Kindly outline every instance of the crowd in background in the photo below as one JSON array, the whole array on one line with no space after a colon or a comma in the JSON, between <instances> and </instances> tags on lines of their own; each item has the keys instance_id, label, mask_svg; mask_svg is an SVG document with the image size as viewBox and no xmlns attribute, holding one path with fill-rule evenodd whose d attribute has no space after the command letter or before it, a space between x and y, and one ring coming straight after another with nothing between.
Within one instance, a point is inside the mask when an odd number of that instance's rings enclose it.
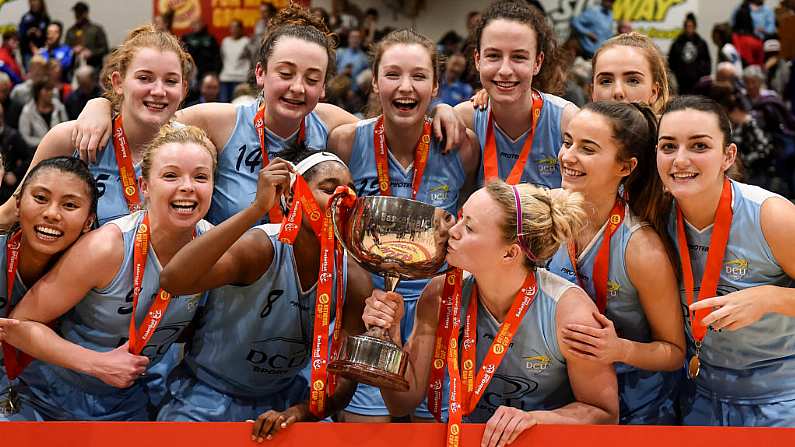
<instances>
[{"instance_id":1,"label":"crowd in background","mask_svg":"<svg viewBox=\"0 0 795 447\"><path fill-rule=\"evenodd\" d=\"M795 13L795 1L785 0L773 11L760 0L744 0L727 18L728 22L715 24L710 37L719 51L711 55L705 39L697 31L698 19L694 13L687 14L681 33L673 42L667 54L673 93L705 95L719 102L728 111L734 126L734 137L740 150L744 180L791 197L795 194L795 121L791 105L795 99L795 82L790 75L792 61L782 58L776 23ZM17 29L3 32L0 55L0 147L6 164L0 199L5 201L26 169L42 136L57 123L76 118L88 100L102 94L97 80L104 56L110 53L103 25L91 21L88 4L79 1L72 6L76 23L65 31L62 23L48 15L45 0L30 0L30 9L21 18ZM242 21L232 20L228 35L219 42L200 19L180 38L198 66L185 106L206 102L246 102L257 96L252 75L259 43L276 11L272 4L263 2L252 35L246 35ZM319 6L311 11L325 20L338 39L336 74L327 85L325 100L361 117L374 114L369 100L372 81L368 47L394 29L381 23L377 9L362 10L352 1L345 1L340 10L330 12ZM561 44L570 60L565 92L557 92L580 107L588 101L592 74L589 60L603 41L618 33L631 31L631 24L614 20L611 0L595 1L571 20L570 38ZM465 15L469 35L463 36L451 30L438 40L438 50L445 58L436 101L455 105L470 98L480 88L473 60L473 30L480 17L476 10ZM170 30L173 15L168 12L155 18L155 26ZM543 11L540 1L527 2Z\"/></svg>"}]
</instances>

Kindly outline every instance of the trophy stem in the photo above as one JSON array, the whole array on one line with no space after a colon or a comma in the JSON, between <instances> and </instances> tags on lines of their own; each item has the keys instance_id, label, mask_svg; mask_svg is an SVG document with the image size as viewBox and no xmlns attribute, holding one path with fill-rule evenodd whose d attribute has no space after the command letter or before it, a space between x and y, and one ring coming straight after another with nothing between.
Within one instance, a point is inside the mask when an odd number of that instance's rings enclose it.
<instances>
[{"instance_id":1,"label":"trophy stem","mask_svg":"<svg viewBox=\"0 0 795 447\"><path fill-rule=\"evenodd\" d=\"M396 274L384 273L384 283L385 291L390 292L394 292L399 284L400 276Z\"/></svg>"}]
</instances>

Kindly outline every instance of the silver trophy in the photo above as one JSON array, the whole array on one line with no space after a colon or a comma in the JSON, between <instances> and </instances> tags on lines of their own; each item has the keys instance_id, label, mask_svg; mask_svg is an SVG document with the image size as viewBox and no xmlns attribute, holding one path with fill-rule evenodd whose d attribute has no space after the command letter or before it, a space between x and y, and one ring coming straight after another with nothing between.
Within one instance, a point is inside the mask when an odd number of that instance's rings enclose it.
<instances>
[{"instance_id":1,"label":"silver trophy","mask_svg":"<svg viewBox=\"0 0 795 447\"><path fill-rule=\"evenodd\" d=\"M352 209L343 211L337 206L338 201L332 204L332 214L335 234L351 255L366 269L384 277L386 291L394 291L400 279L426 279L441 273L440 269L444 265L449 231L455 222L454 216L442 209L415 200L386 196L370 196L357 198ZM343 342L338 357L329 363L329 371L373 386L404 391L410 386L404 377L408 356L389 339L384 328L372 327L365 334L347 337Z\"/></svg>"}]
</instances>

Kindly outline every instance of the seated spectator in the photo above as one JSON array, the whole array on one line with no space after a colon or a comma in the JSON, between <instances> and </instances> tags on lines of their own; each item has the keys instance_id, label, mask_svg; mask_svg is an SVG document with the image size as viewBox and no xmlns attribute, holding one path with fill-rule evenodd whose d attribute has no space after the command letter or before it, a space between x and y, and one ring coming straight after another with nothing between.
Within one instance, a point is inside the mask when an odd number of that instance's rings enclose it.
<instances>
[{"instance_id":1,"label":"seated spectator","mask_svg":"<svg viewBox=\"0 0 795 447\"><path fill-rule=\"evenodd\" d=\"M753 65L743 69L743 80L748 98L751 100L752 104L756 103L764 97L772 96L775 97L779 96L775 91L767 89L765 83L766 77L760 66Z\"/></svg>"},{"instance_id":2,"label":"seated spectator","mask_svg":"<svg viewBox=\"0 0 795 447\"><path fill-rule=\"evenodd\" d=\"M28 79L14 87L11 92L11 100L20 107L24 107L32 98L32 87L35 82L49 78L49 68L46 60L42 57L38 55L31 58L28 67Z\"/></svg>"},{"instance_id":3,"label":"seated spectator","mask_svg":"<svg viewBox=\"0 0 795 447\"><path fill-rule=\"evenodd\" d=\"M221 54L223 67L219 75L221 83L221 102L229 102L233 97L233 93L237 85L247 81L250 67L249 59L245 55L244 51L249 42L249 38L243 34L243 24L241 20L236 19L231 21L229 27L230 35L224 38L221 45Z\"/></svg>"},{"instance_id":4,"label":"seated spectator","mask_svg":"<svg viewBox=\"0 0 795 447\"><path fill-rule=\"evenodd\" d=\"M40 49L38 54L42 56L45 60L55 60L61 65L61 81L67 82L71 81L72 71L74 60L74 56L72 48L68 45L60 43L63 31L63 24L59 21L53 21L48 25L47 30L46 45Z\"/></svg>"},{"instance_id":5,"label":"seated spectator","mask_svg":"<svg viewBox=\"0 0 795 447\"><path fill-rule=\"evenodd\" d=\"M0 70L6 73L10 78L13 84L16 84L22 82L22 72L15 56L19 46L19 38L17 32L13 30L8 30L2 33L2 44L0 47Z\"/></svg>"},{"instance_id":6,"label":"seated spectator","mask_svg":"<svg viewBox=\"0 0 795 447\"><path fill-rule=\"evenodd\" d=\"M195 100L185 106L191 106L197 104L215 102L219 102L220 84L219 76L214 73L208 73L202 78L199 90L200 96Z\"/></svg>"},{"instance_id":7,"label":"seated spectator","mask_svg":"<svg viewBox=\"0 0 795 447\"><path fill-rule=\"evenodd\" d=\"M732 30L732 42L742 59L744 66L753 65L764 65L764 53L761 39L754 34L753 22L751 17L750 8L747 4L743 4L735 15L735 21Z\"/></svg>"},{"instance_id":8,"label":"seated spectator","mask_svg":"<svg viewBox=\"0 0 795 447\"><path fill-rule=\"evenodd\" d=\"M733 64L737 73L741 73L743 68L742 61L740 55L732 42L732 29L728 23L717 23L712 30L712 40L718 49L716 63L719 64L722 62L729 62Z\"/></svg>"},{"instance_id":9,"label":"seated spectator","mask_svg":"<svg viewBox=\"0 0 795 447\"><path fill-rule=\"evenodd\" d=\"M445 67L445 72L440 81L438 97L437 102L439 102L455 106L461 102L469 99L473 95L473 90L471 86L461 80L463 74L466 66L466 59L460 54L454 54L448 58Z\"/></svg>"},{"instance_id":10,"label":"seated spectator","mask_svg":"<svg viewBox=\"0 0 795 447\"><path fill-rule=\"evenodd\" d=\"M251 104L257 100L257 90L247 83L243 82L236 86L232 94L231 103L234 105L240 105Z\"/></svg>"},{"instance_id":11,"label":"seated spectator","mask_svg":"<svg viewBox=\"0 0 795 447\"><path fill-rule=\"evenodd\" d=\"M19 131L27 144L32 148L37 148L41 140L44 136L51 128L60 123L69 120L63 105L58 99L54 97L52 85L49 80L34 82L32 89L33 98L23 107L20 117Z\"/></svg>"},{"instance_id":12,"label":"seated spectator","mask_svg":"<svg viewBox=\"0 0 795 447\"><path fill-rule=\"evenodd\" d=\"M72 84L63 81L62 70L62 65L56 60L52 59L48 61L48 77L51 81L55 90L57 91L57 97L62 103L72 92Z\"/></svg>"},{"instance_id":13,"label":"seated spectator","mask_svg":"<svg viewBox=\"0 0 795 447\"><path fill-rule=\"evenodd\" d=\"M764 0L744 0L742 4L735 9L732 16L732 24L736 23L736 17L742 8L747 7L749 11L752 21L754 34L760 39L764 39L776 33L776 24L774 12L764 4Z\"/></svg>"},{"instance_id":14,"label":"seated spectator","mask_svg":"<svg viewBox=\"0 0 795 447\"><path fill-rule=\"evenodd\" d=\"M11 106L10 93L13 85L9 76L5 73L0 72L0 105L4 110L7 109ZM3 121L6 125L11 125L8 114L5 114L5 118Z\"/></svg>"},{"instance_id":15,"label":"seated spectator","mask_svg":"<svg viewBox=\"0 0 795 447\"><path fill-rule=\"evenodd\" d=\"M348 34L347 46L338 49L336 54L337 62L337 73L348 75L351 79L355 79L361 72L369 67L369 59L367 53L361 48L362 40L362 36L359 30L353 29Z\"/></svg>"},{"instance_id":16,"label":"seated spectator","mask_svg":"<svg viewBox=\"0 0 795 447\"><path fill-rule=\"evenodd\" d=\"M612 10L613 0L602 0L600 5L593 5L583 10L581 14L575 17L571 21L571 28L577 35L581 52L581 56L586 59L591 59L594 53L602 44L605 41L613 35L613 15Z\"/></svg>"},{"instance_id":17,"label":"seated spectator","mask_svg":"<svg viewBox=\"0 0 795 447\"><path fill-rule=\"evenodd\" d=\"M83 65L76 70L74 76L77 83L77 87L66 99L65 105L69 119L75 121L89 100L95 98L99 97L103 94L97 83L93 67L89 65Z\"/></svg>"},{"instance_id":18,"label":"seated spectator","mask_svg":"<svg viewBox=\"0 0 795 447\"><path fill-rule=\"evenodd\" d=\"M196 79L201 80L208 72L219 73L221 69L221 62L220 49L217 41L213 35L208 32L207 27L204 23L202 18L199 17L191 23L191 32L182 36L186 51L191 55L196 65Z\"/></svg>"},{"instance_id":19,"label":"seated spectator","mask_svg":"<svg viewBox=\"0 0 795 447\"><path fill-rule=\"evenodd\" d=\"M765 64L764 69L768 86L773 90L781 97L785 97L786 87L790 79L791 65L791 61L787 60L780 56L780 52L781 46L779 40L775 39L770 39L764 42L763 47L765 55Z\"/></svg>"},{"instance_id":20,"label":"seated spectator","mask_svg":"<svg viewBox=\"0 0 795 447\"><path fill-rule=\"evenodd\" d=\"M444 34L437 43L438 50L441 55L448 56L461 53L464 40L465 39L453 30L451 30Z\"/></svg>"}]
</instances>

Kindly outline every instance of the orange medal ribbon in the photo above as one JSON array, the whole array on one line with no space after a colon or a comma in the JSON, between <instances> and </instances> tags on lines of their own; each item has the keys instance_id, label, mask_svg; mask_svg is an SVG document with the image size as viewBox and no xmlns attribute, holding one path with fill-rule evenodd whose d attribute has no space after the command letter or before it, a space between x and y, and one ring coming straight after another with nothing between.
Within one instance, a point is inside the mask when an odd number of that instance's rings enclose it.
<instances>
[{"instance_id":1,"label":"orange medal ribbon","mask_svg":"<svg viewBox=\"0 0 795 447\"><path fill-rule=\"evenodd\" d=\"M706 265L702 278L698 295L698 300L716 296L724 256L729 236L733 214L731 205L732 195L731 183L728 178L724 178L724 182L717 210L707 255ZM684 289L688 306L694 304L694 280L683 216L680 208L677 204L677 237L682 266ZM700 362L699 357L702 343L708 328L702 323L702 319L710 313L712 309L701 309L696 311L688 311L692 332L696 346L696 352L690 361L688 373L692 380L697 376L700 368Z\"/></svg>"},{"instance_id":2,"label":"orange medal ribbon","mask_svg":"<svg viewBox=\"0 0 795 447\"><path fill-rule=\"evenodd\" d=\"M531 112L532 118L531 126L522 149L516 162L506 180L506 183L513 185L520 183L523 172L528 159L532 151L534 136L543 104L543 98L539 92L533 90L532 94L533 100ZM484 178L487 183L490 179L499 178L498 160L493 119L492 114L489 113L483 160Z\"/></svg>"},{"instance_id":3,"label":"orange medal ribbon","mask_svg":"<svg viewBox=\"0 0 795 447\"><path fill-rule=\"evenodd\" d=\"M13 309L12 298L13 288L19 263L22 233L20 229L8 238L6 246L7 272L7 306L6 317L8 317ZM4 355L3 359L7 377L12 381L17 378L28 364L32 361L32 357L18 350L10 344L4 342L2 345Z\"/></svg>"},{"instance_id":4,"label":"orange medal ribbon","mask_svg":"<svg viewBox=\"0 0 795 447\"><path fill-rule=\"evenodd\" d=\"M265 109L264 102L262 102L257 111L254 118L254 126L259 139L262 162L262 167L269 165L269 158L265 135L265 126L264 122L265 114ZM270 223L280 223L284 217L278 203L268 212ZM297 142L300 143L305 140L305 136L306 132L305 127L305 121L302 119L300 124L298 138Z\"/></svg>"},{"instance_id":5,"label":"orange medal ribbon","mask_svg":"<svg viewBox=\"0 0 795 447\"><path fill-rule=\"evenodd\" d=\"M315 303L315 312L311 350L312 364L309 403L310 412L318 418L325 418L327 397L332 395L336 386L336 377L327 375L329 344L330 310L330 300L336 271L335 266L342 271L344 259L344 251L339 242L335 240L332 219L332 205L337 196L343 196L342 206L352 206L356 194L347 187L338 187L330 199L321 225L319 221L320 209L303 177L298 174L294 187L294 200L290 212L283 222L279 238L284 244L292 244L297 236L301 222L301 216L304 212L310 217L311 225L321 244L317 291ZM331 350L334 358L339 347L340 332L342 327L343 308L345 295L342 279L336 289L336 322L332 337ZM318 218L313 220L316 213Z\"/></svg>"},{"instance_id":6,"label":"orange medal ribbon","mask_svg":"<svg viewBox=\"0 0 795 447\"><path fill-rule=\"evenodd\" d=\"M135 236L133 258L133 308L129 328L129 352L136 355L140 354L162 321L172 297L170 293L161 288L153 299L149 309L140 327L136 329L135 322L136 311L141 291L149 248L150 228L148 213L145 213L142 221L139 225Z\"/></svg>"},{"instance_id":7,"label":"orange medal ribbon","mask_svg":"<svg viewBox=\"0 0 795 447\"><path fill-rule=\"evenodd\" d=\"M625 203L619 198L617 198L610 214L600 247L595 260L592 275L596 297L596 302L599 312L604 314L607 304L608 274L610 258L610 240L616 231L622 223L625 216ZM568 242L568 253L575 275L578 284L584 289L578 270L576 252L577 248L574 239Z\"/></svg>"},{"instance_id":8,"label":"orange medal ribbon","mask_svg":"<svg viewBox=\"0 0 795 447\"><path fill-rule=\"evenodd\" d=\"M461 299L461 284L463 273L460 269L452 269L446 273L435 339L433 358L427 398L429 410L436 420L441 422L441 414L443 385L445 370L445 364L448 364L448 347L451 337L457 339L460 322L457 321Z\"/></svg>"},{"instance_id":9,"label":"orange medal ribbon","mask_svg":"<svg viewBox=\"0 0 795 447\"><path fill-rule=\"evenodd\" d=\"M133 165L132 156L128 142L122 124L122 115L117 115L113 123L113 129L114 147L118 170L121 181L126 202L131 213L143 209L140 198L137 183L137 177Z\"/></svg>"},{"instance_id":10,"label":"orange medal ribbon","mask_svg":"<svg viewBox=\"0 0 795 447\"><path fill-rule=\"evenodd\" d=\"M391 186L389 174L388 157L388 148L385 141L384 120L384 116L381 114L376 123L374 129L374 149L380 194L383 196L391 196ZM423 131L414 151L414 172L412 184L412 199L416 199L417 194L421 186L430 150L431 136L431 121L426 117L423 124Z\"/></svg>"}]
</instances>

